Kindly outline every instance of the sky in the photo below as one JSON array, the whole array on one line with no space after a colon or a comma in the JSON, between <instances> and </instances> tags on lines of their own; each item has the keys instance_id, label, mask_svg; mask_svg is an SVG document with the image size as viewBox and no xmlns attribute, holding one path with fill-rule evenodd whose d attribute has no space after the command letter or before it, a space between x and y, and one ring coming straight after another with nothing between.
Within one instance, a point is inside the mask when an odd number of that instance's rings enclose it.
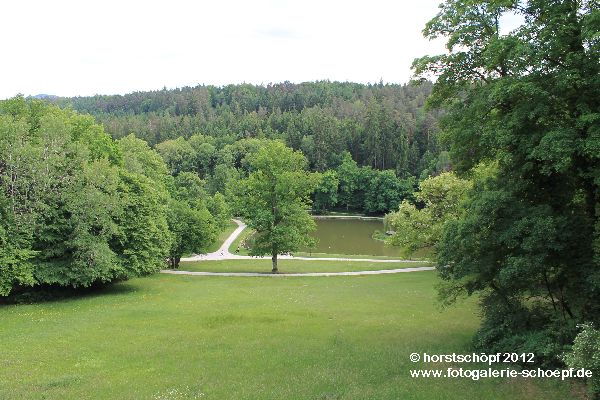
<instances>
[{"instance_id":1,"label":"sky","mask_svg":"<svg viewBox=\"0 0 600 400\"><path fill-rule=\"evenodd\" d=\"M265 84L285 81L298 82L329 79L340 81L406 83L411 77L410 65L415 57L443 52L443 41L429 42L421 33L427 21L437 14L439 0L400 1L396 0L299 0L137 1L129 0L77 1L55 0L4 1L0 7L0 35L3 39L0 69L0 98L8 98L20 93L25 95L48 94L63 96L106 94L121 94L137 91L207 84L219 85L241 83Z\"/></svg>"}]
</instances>

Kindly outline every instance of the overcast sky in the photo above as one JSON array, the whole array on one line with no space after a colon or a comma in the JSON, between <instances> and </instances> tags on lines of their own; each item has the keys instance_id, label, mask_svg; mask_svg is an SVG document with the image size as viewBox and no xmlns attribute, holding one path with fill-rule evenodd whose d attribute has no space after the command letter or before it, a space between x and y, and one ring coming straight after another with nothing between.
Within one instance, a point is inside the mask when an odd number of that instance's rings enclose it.
<instances>
[{"instance_id":1,"label":"overcast sky","mask_svg":"<svg viewBox=\"0 0 600 400\"><path fill-rule=\"evenodd\" d=\"M46 0L40 1L3 1L0 7L0 36L2 40L2 61L0 65L0 99L20 93L27 95L50 94L65 96L104 94L121 94L139 90L148 90L205 84L252 83L263 84L286 81L299 82L325 79L345 81L406 83L411 76L410 65L415 57L443 52L443 43L426 41L420 34L426 22L436 14L440 0L369 0L355 1L307 0L135 1L122 0L84 1Z\"/></svg>"}]
</instances>

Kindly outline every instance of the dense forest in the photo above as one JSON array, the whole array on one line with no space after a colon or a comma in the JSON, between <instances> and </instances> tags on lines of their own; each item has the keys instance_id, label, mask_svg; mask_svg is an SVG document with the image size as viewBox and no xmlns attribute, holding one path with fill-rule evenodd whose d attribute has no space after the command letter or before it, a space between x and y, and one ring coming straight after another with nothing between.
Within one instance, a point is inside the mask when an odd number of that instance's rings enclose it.
<instances>
[{"instance_id":1,"label":"dense forest","mask_svg":"<svg viewBox=\"0 0 600 400\"><path fill-rule=\"evenodd\" d=\"M374 85L323 81L298 84L284 83L264 86L245 84L220 87L208 86L186 87L181 89L134 93L125 95L66 98L53 99L62 106L70 105L79 112L92 114L115 139L133 133L153 146L166 140L200 134L216 138L219 144L229 144L243 138L282 138L289 147L302 150L315 170L322 171L337 166L343 151L348 151L359 165L370 166L377 169L394 169L400 177L419 176L424 170L434 168L440 149L436 134L438 111L425 111L423 105L431 90L431 84L413 85L378 84Z\"/></svg>"},{"instance_id":2,"label":"dense forest","mask_svg":"<svg viewBox=\"0 0 600 400\"><path fill-rule=\"evenodd\" d=\"M62 106L70 105L77 111L94 115L97 119L115 139L133 132L153 146L166 140L200 134L216 138L218 144L229 144L243 138L272 138L283 139L289 147L303 150L314 170L323 171L338 165L343 151L349 151L358 164L379 169L394 169L399 176L419 175L426 169L435 167L440 148L437 138L437 123L438 111L425 111L423 105L431 90L431 84L415 85L395 85L389 84L369 85L323 81L298 84L286 83L265 86L244 84L220 87L206 86L149 92L139 92L126 95L67 98L53 99Z\"/></svg>"},{"instance_id":3,"label":"dense forest","mask_svg":"<svg viewBox=\"0 0 600 400\"><path fill-rule=\"evenodd\" d=\"M419 85L378 84L374 85L322 81L298 84L284 83L264 86L245 84L220 87L202 86L121 95L49 99L64 107L71 107L79 112L92 114L113 138L118 139L133 133L153 146L163 156L173 175L183 172L197 173L206 183L210 194L225 193L227 184L248 171L243 161L248 152L255 150L262 139L279 139L293 149L302 151L307 157L311 171L327 172L315 197L315 208L322 211L339 208L373 214L382 214L396 208L403 199L412 192L418 180L450 168L448 154L439 142L437 122L441 110L425 110L424 105L432 86L429 82Z\"/></svg>"}]
</instances>

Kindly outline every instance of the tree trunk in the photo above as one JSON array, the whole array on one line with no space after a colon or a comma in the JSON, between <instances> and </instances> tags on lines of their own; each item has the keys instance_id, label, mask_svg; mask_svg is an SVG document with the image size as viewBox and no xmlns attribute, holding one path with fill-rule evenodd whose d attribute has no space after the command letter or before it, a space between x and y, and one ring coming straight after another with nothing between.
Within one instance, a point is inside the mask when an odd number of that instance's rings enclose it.
<instances>
[{"instance_id":1,"label":"tree trunk","mask_svg":"<svg viewBox=\"0 0 600 400\"><path fill-rule=\"evenodd\" d=\"M180 261L181 258L178 256L170 256L168 259L168 263L171 269L178 269Z\"/></svg>"},{"instance_id":2,"label":"tree trunk","mask_svg":"<svg viewBox=\"0 0 600 400\"><path fill-rule=\"evenodd\" d=\"M277 260L277 254L275 251L272 255L272 273L278 273Z\"/></svg>"}]
</instances>

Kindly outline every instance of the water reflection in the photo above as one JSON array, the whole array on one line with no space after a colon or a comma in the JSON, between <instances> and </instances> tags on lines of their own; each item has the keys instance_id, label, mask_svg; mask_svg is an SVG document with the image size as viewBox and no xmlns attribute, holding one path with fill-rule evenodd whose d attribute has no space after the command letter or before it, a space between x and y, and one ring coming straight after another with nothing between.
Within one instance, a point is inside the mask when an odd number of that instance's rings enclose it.
<instances>
[{"instance_id":1,"label":"water reflection","mask_svg":"<svg viewBox=\"0 0 600 400\"><path fill-rule=\"evenodd\" d=\"M396 258L399 254L399 249L395 247L386 245L381 241L375 240L371 237L375 231L384 232L384 226L382 220L371 220L330 218L332 219L316 219L317 229L313 236L319 240L316 246L311 252L320 253L358 255L392 256Z\"/></svg>"}]
</instances>

